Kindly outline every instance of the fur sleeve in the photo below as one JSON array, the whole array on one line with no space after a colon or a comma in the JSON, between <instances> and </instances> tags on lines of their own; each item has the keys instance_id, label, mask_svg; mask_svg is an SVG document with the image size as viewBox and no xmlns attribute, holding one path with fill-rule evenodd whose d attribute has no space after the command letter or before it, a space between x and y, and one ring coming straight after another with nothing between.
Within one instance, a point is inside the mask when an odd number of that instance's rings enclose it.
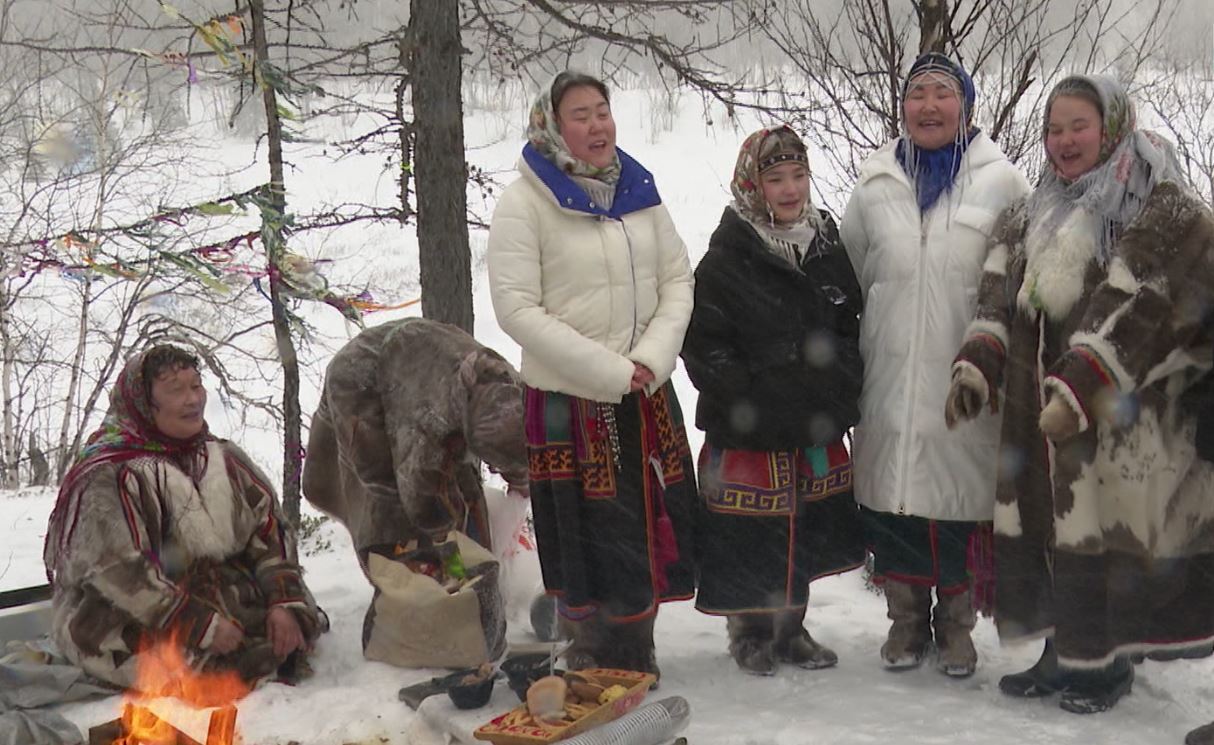
<instances>
[{"instance_id":1,"label":"fur sleeve","mask_svg":"<svg viewBox=\"0 0 1214 745\"><path fill-rule=\"evenodd\" d=\"M276 494L265 476L242 450L231 443L223 443L226 465L237 500L244 498L256 517L255 528L248 537L243 553L271 607L281 605L290 607L306 620L312 621L310 628L316 629L315 619L311 618L307 592L304 586L298 561L295 533L284 517ZM309 626L304 624L304 632L308 634Z\"/></svg>"},{"instance_id":2,"label":"fur sleeve","mask_svg":"<svg viewBox=\"0 0 1214 745\"><path fill-rule=\"evenodd\" d=\"M1074 401L1084 415L1111 418L1119 396L1107 393L1130 394L1172 374L1196 366L1193 347L1209 343L1207 328L1210 300L1214 293L1214 222L1207 208L1182 192L1174 183L1162 183L1156 188L1137 219L1121 236L1103 281L1095 288L1082 322L1069 341L1070 348L1052 369L1046 384Z\"/></svg>"},{"instance_id":3,"label":"fur sleeve","mask_svg":"<svg viewBox=\"0 0 1214 745\"><path fill-rule=\"evenodd\" d=\"M990 245L979 284L978 301L974 319L969 326L962 346L954 364L970 364L982 373L993 396L1002 386L1004 365L1006 358L1014 300L1023 276L1023 244L1026 222L1024 207L1025 202L1022 198L1000 213L991 234Z\"/></svg>"}]
</instances>

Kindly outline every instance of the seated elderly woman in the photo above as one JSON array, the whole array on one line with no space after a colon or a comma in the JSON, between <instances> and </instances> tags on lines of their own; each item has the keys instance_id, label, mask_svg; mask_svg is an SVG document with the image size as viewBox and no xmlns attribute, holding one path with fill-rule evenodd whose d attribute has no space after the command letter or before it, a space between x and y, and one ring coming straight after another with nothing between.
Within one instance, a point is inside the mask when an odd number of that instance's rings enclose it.
<instances>
[{"instance_id":1,"label":"seated elderly woman","mask_svg":"<svg viewBox=\"0 0 1214 745\"><path fill-rule=\"evenodd\" d=\"M48 528L44 557L54 590L52 636L67 658L90 674L123 687L135 687L140 654L155 643L174 639L195 669L232 670L251 683L274 674L299 675L307 670L303 657L322 628L319 612L301 577L293 537L270 483L238 446L210 435L204 416L206 393L194 354L163 344L130 359L115 382L107 415L65 477Z\"/></svg>"}]
</instances>

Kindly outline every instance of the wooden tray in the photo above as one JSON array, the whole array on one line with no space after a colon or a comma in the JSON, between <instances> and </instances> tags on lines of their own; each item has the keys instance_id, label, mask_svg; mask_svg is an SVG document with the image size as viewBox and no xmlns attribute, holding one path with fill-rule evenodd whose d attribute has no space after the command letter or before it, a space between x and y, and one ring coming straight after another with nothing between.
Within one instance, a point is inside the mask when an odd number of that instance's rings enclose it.
<instances>
[{"instance_id":1,"label":"wooden tray","mask_svg":"<svg viewBox=\"0 0 1214 745\"><path fill-rule=\"evenodd\" d=\"M483 725L474 732L474 738L500 745L537 745L556 742L612 720L637 707L657 678L652 674L623 670L598 668L577 671L582 674L596 679L606 686L623 685L628 689L627 693L619 698L599 706L565 726L557 727L545 727L530 723L523 725L507 725L504 721L519 713L526 714L527 710L525 703Z\"/></svg>"}]
</instances>

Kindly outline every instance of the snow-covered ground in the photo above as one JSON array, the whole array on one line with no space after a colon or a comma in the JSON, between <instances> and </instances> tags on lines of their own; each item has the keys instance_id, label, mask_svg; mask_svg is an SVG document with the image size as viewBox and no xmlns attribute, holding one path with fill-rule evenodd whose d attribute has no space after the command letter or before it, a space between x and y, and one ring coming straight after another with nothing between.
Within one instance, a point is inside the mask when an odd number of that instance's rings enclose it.
<instances>
[{"instance_id":1,"label":"snow-covered ground","mask_svg":"<svg viewBox=\"0 0 1214 745\"><path fill-rule=\"evenodd\" d=\"M1082 717L1062 712L1055 699L1026 702L1006 698L996 689L998 677L1032 664L1038 649L1001 649L990 621L981 621L975 635L982 661L974 678L962 681L949 680L928 666L912 672L891 673L882 669L876 654L887 627L882 598L866 589L859 571L814 584L809 621L814 636L838 650L841 660L838 668L813 672L785 667L773 678L757 678L740 673L726 654L724 621L696 613L690 603L667 604L660 613L656 634L663 684L649 699L680 694L691 702L692 720L685 734L693 745L815 745L882 743L1016 745L1181 743L1185 731L1214 716L1214 660L1140 665L1133 693L1107 714ZM240 704L239 727L247 744L270 745L297 741L305 745L406 745L414 713L396 699L399 687L428 678L438 671L404 670L362 659L360 641L363 614L372 594L358 570L346 531L327 522L319 537L330 540L333 549L302 557L309 584L332 621L332 631L321 638L313 662L317 675L294 688L273 684L258 689ZM40 578L41 519L53 503L53 493L40 491L0 496L0 543L30 582ZM61 712L83 729L118 715L119 697L60 707ZM511 639L533 641L526 624L512 620ZM514 567L526 583L536 568ZM501 711L482 710L485 722Z\"/></svg>"},{"instance_id":2,"label":"snow-covered ground","mask_svg":"<svg viewBox=\"0 0 1214 745\"><path fill-rule=\"evenodd\" d=\"M1214 717L1214 660L1139 666L1133 693L1109 713L1082 718L1059 710L1056 699L1027 702L1008 699L997 691L997 678L1034 662L1038 648L1002 649L990 621L981 621L975 635L981 658L977 675L966 681L949 680L929 667L896 675L883 670L876 655L888 625L882 598L865 589L859 572L815 583L809 619L814 636L839 651L838 668L817 672L786 668L770 680L740 674L726 653L724 620L697 614L689 602L664 607L657 624L658 657L664 674L659 695L682 695L692 703L692 720L686 735L693 745L916 743L1015 745L1070 743L1179 743L1187 730ZM332 620L332 631L320 640L314 660L316 676L294 688L268 684L241 703L239 723L245 742L268 745L297 741L304 744L407 743L412 712L396 699L398 688L433 675L436 671L403 670L362 659L360 642L363 615L372 593L357 567L346 531L328 522L319 531L332 548L303 555L308 582ZM695 263L703 252L725 202L737 146L749 127L734 128L718 110L707 125L697 100L688 96L669 118L653 113L662 105L652 92L621 92L614 101L621 146L652 170ZM55 494L47 489L0 493L0 590L44 582L41 560L42 537ZM294 204L363 197L370 189L390 192L395 186L370 163L331 165L319 158L295 157L299 169L290 178ZM522 108L471 113L467 123L472 162L491 171L509 171L521 145ZM496 326L488 300L483 261L484 235L473 235L477 336L517 363L518 349ZM271 472L280 461L280 444L275 436L225 429L232 419L215 396L207 415L219 435L233 434ZM83 729L116 716L118 697L62 707L62 712ZM412 237L393 229L379 229L366 241L388 241L391 250L409 254ZM690 423L694 392L681 369L674 379ZM315 312L333 338L348 333L330 309ZM533 564L515 568L524 596L538 569ZM315 403L315 381L305 380L304 410ZM510 638L529 640L527 626L515 622ZM691 428L692 448L698 448L703 435ZM839 207L845 195L831 195L830 206ZM371 316L372 324L391 316Z\"/></svg>"}]
</instances>

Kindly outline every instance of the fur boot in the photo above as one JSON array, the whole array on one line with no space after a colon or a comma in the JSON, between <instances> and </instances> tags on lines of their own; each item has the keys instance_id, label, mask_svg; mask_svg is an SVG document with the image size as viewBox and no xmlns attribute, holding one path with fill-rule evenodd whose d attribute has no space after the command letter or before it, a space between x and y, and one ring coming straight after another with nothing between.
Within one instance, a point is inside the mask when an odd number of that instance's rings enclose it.
<instances>
[{"instance_id":1,"label":"fur boot","mask_svg":"<svg viewBox=\"0 0 1214 745\"><path fill-rule=\"evenodd\" d=\"M765 676L774 675L777 665L774 651L773 620L771 614L749 613L730 615L727 619L727 628L729 636L729 652L741 670L749 674Z\"/></svg>"},{"instance_id":2,"label":"fur boot","mask_svg":"<svg viewBox=\"0 0 1214 745\"><path fill-rule=\"evenodd\" d=\"M603 653L603 664L607 667L650 673L660 680L660 671L657 665L653 635L656 613L646 618L632 622L609 625L610 648Z\"/></svg>"},{"instance_id":3,"label":"fur boot","mask_svg":"<svg viewBox=\"0 0 1214 745\"><path fill-rule=\"evenodd\" d=\"M606 624L599 613L595 613L578 622L561 616L559 623L561 635L574 641L564 655L566 665L572 670L577 670L600 667L606 663L606 656L613 644Z\"/></svg>"},{"instance_id":4,"label":"fur boot","mask_svg":"<svg viewBox=\"0 0 1214 745\"><path fill-rule=\"evenodd\" d=\"M976 622L976 612L973 608L971 594L968 590L963 593L951 595L939 595L933 614L933 627L937 652L937 669L946 675L959 678L969 677L976 671L977 653L973 644L971 634Z\"/></svg>"},{"instance_id":5,"label":"fur boot","mask_svg":"<svg viewBox=\"0 0 1214 745\"><path fill-rule=\"evenodd\" d=\"M777 612L774 619L774 652L776 660L808 669L821 669L835 666L838 662L838 656L834 651L816 642L803 624L807 609L803 608L787 609Z\"/></svg>"},{"instance_id":6,"label":"fur boot","mask_svg":"<svg viewBox=\"0 0 1214 745\"><path fill-rule=\"evenodd\" d=\"M919 666L926 655L932 639L930 619L931 611L931 587L915 585L887 579L884 583L884 591L887 601L888 617L893 621L886 640L881 649L881 657L888 669L895 670L911 669Z\"/></svg>"}]
</instances>

